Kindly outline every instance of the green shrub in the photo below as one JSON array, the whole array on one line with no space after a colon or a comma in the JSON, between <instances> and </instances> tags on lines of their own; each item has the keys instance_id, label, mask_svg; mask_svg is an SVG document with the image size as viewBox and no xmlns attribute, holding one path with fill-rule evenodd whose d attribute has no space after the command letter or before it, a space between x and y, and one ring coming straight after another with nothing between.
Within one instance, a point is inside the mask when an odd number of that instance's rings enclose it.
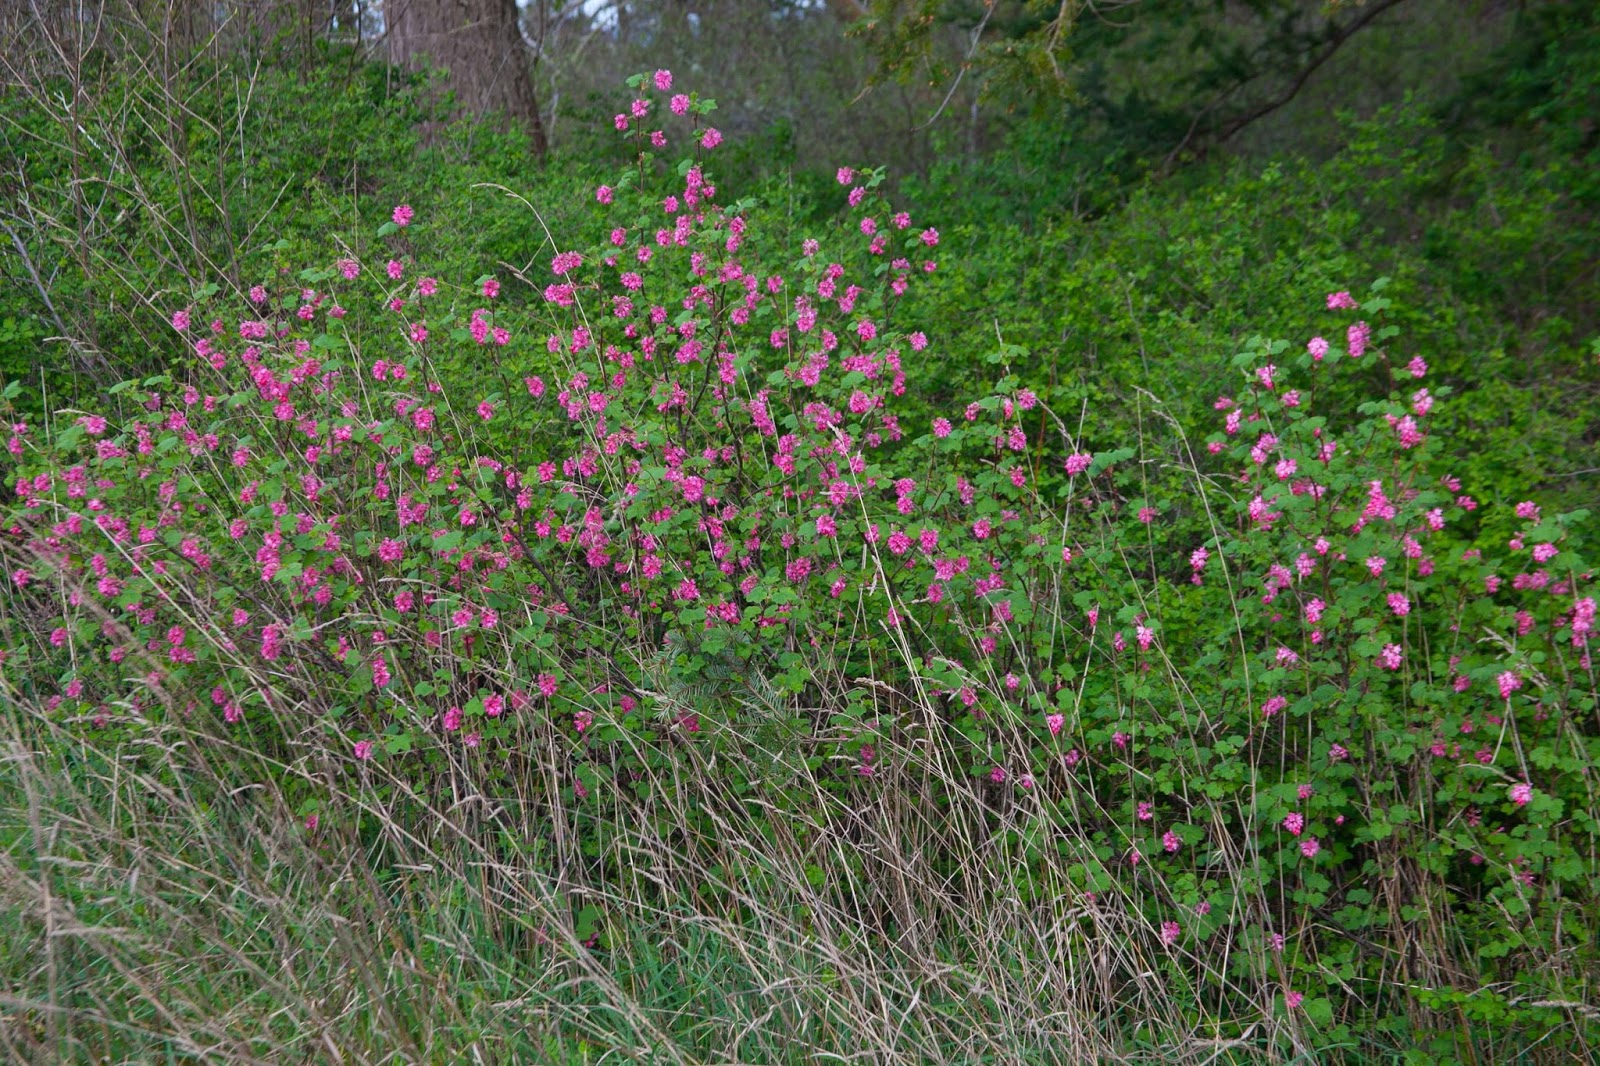
<instances>
[{"instance_id":1,"label":"green shrub","mask_svg":"<svg viewBox=\"0 0 1600 1066\"><path fill-rule=\"evenodd\" d=\"M1495 1040L1541 1039L1554 1002L1584 1002L1595 979L1597 690L1588 654L1595 610L1583 513L1473 496L1442 431L1452 392L1408 345L1383 279L1359 299L1333 292L1285 339L1244 335L1209 412L1139 391L1109 406L1085 383L1028 385L1026 350L996 337L993 386L934 406L906 399L946 365L907 311L950 244L884 200L881 171L840 171L841 213L798 248L714 185L710 102L657 90L639 77L631 162L569 210L576 244L526 222L540 265L500 279L423 268L439 220L405 205L360 245L235 299L209 284L163 306L171 372L119 384L105 402L14 433L15 493L0 549L10 586L6 698L174 790L185 782L158 739L178 729L225 760L200 805L267 780L309 825L341 825L380 855L464 802L518 810L520 838L488 818L459 832L492 862L559 866L572 941L616 954L677 906L743 929L823 930L833 950L900 960L981 957L1000 1019L1032 998L1040 1033L1160 1017L1159 1031L1301 1053L1437 1026L1446 1045L1475 1037L1447 1022L1484 983L1505 996L1470 1003ZM687 154L672 165L650 143L653 128ZM1551 1047L1581 1047L1581 1026L1549 1037Z\"/></svg>"}]
</instances>

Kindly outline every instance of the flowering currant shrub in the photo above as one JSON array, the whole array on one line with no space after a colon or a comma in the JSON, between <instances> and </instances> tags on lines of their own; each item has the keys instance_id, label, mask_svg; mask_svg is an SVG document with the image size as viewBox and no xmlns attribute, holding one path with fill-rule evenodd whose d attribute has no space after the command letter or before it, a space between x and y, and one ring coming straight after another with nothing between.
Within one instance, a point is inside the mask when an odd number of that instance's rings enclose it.
<instances>
[{"instance_id":1,"label":"flowering currant shrub","mask_svg":"<svg viewBox=\"0 0 1600 1066\"><path fill-rule=\"evenodd\" d=\"M635 163L595 190L593 238L550 246L517 278L434 279L422 262L428 220L401 204L380 230L388 260L335 259L227 301L212 287L170 311L176 370L116 387L99 411L57 413L48 433L16 423L1 551L13 613L29 636L4 663L25 694L72 728L137 737L159 719L181 715L243 744L357 778L377 765L428 790L450 773L536 748L556 755L540 801L580 818L649 816L660 768L726 750L723 772L742 773L736 750L757 726L804 754L805 788L739 780L797 815L818 789L864 804L875 791L914 787L940 808L973 797L1023 843L1014 891L1131 913L1167 965L1219 1001L1331 1023L1349 988L1399 963L1429 901L1446 895L1469 964L1558 985L1594 963L1597 711L1590 648L1596 609L1580 514L1545 515L1536 501L1478 501L1455 479L1433 415L1450 390L1430 383L1424 356L1400 352L1381 287L1328 297L1326 337L1246 343L1212 430L1103 426L1008 375L963 408L928 418L914 402L919 358L937 332L901 318L901 297L938 266L939 233L885 200L880 170L841 169L839 223L789 248L754 225L754 206L718 195L712 105L658 73L640 77L614 128L636 148ZM502 285L533 285L536 311L501 311ZM1449 984L1444 967L1415 979Z\"/></svg>"}]
</instances>

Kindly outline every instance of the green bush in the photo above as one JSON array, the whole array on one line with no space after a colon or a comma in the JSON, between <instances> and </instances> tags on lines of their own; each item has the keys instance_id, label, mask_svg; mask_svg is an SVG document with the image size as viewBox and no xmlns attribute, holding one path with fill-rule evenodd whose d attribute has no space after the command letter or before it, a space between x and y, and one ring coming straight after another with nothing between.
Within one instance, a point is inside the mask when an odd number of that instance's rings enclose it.
<instances>
[{"instance_id":1,"label":"green bush","mask_svg":"<svg viewBox=\"0 0 1600 1066\"><path fill-rule=\"evenodd\" d=\"M837 214L809 238L715 187L710 102L656 90L639 77L628 164L564 208L564 231L525 218L517 271L424 270L432 241L452 247L454 215L411 209L239 298L207 283L161 304L169 369L13 436L15 502L0 547L10 585L5 695L18 721L188 796L203 825L240 790L266 785L312 834L335 831L398 871L411 842L453 833L509 900L540 899L539 923L507 917L512 937L556 936L590 972L684 914L780 958L787 943L795 981L877 998L926 1056L968 1039L1005 1058L1027 1045L1126 1055L1141 1041L1237 1040L1242 1052L1311 1055L1438 1030L1439 1055L1489 1043L1577 1051L1588 1021L1549 1033L1550 1013L1589 997L1595 977L1597 693L1588 654L1595 610L1584 512L1519 500L1506 470L1483 499L1447 435L1454 391L1405 331L1431 314L1390 304L1406 280L1332 295L1342 264L1320 258L1317 303L1248 330L1254 280L1158 319L1166 339L1191 333L1232 358L1205 375L1226 396L1136 388L1137 379L1034 381L1011 321L926 338L918 313L952 298L937 279L972 250L892 207L878 171L840 171ZM1132 281L1111 264L1082 290L1128 309L1121 325L1078 319L1111 349L1150 351ZM1167 238L1174 267L1260 217L1241 195ZM687 1032L629 1017L628 1046L722 1048L736 1023ZM1221 260L1205 277L1296 276L1307 267L1286 242L1282 258ZM927 1003L894 986L896 966L933 971ZM979 350L990 384L951 370ZM674 164L650 145L653 128L687 153ZM511 889L519 868L556 889Z\"/></svg>"}]
</instances>

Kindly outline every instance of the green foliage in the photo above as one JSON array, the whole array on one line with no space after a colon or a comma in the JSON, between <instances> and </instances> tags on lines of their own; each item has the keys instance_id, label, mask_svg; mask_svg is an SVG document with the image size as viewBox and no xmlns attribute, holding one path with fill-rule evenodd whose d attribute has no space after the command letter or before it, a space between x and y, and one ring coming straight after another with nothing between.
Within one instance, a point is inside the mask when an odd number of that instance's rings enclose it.
<instances>
[{"instance_id":1,"label":"green foliage","mask_svg":"<svg viewBox=\"0 0 1600 1066\"><path fill-rule=\"evenodd\" d=\"M17 412L24 420L37 421L44 415L44 398L52 394L59 397L65 394L65 374L46 369L46 361L40 357L45 331L34 318L17 318L0 318L0 382L28 382L28 389L13 398L17 405Z\"/></svg>"},{"instance_id":2,"label":"green foliage","mask_svg":"<svg viewBox=\"0 0 1600 1066\"><path fill-rule=\"evenodd\" d=\"M1444 427L1461 364L1413 352L1404 274L1353 297L1331 283L1348 269L1335 242L1247 256L1265 211L1355 226L1269 169L1209 203L1209 226L1133 201L1124 238L1151 262L1107 258L1073 290L1067 326L1105 349L1107 372L1030 384L1032 357L993 320L976 382L917 327L1029 284L1027 271L997 268L992 293L941 286L935 255L980 256L895 211L879 170L841 172L848 207L794 246L793 214L715 190L711 101L690 94L669 128L693 153L672 165L632 123L633 160L571 208L575 244L556 243L532 216L521 300L478 272L425 274L430 237L451 219L405 208L296 273L282 241L275 281L239 300L210 285L166 306L173 370L121 383L93 410L14 434L18 499L0 547L14 605L11 698L63 735L94 737L166 789L183 779L153 741L176 725L239 755L217 783L266 778L289 809L338 818L375 851L457 791L519 806L524 838L563 840L564 927L585 950L612 951L642 933L634 906L665 907L677 891L736 926L836 912L868 952L924 926L947 946L968 944L985 912L937 895L911 913L880 899L883 859L845 846L863 809L915 802L932 823L897 859L897 876L968 884L987 907L1000 892L1042 921L1064 908L1116 927L1121 945L1090 968L1185 1004L1191 1028L1262 1029L1269 1047L1329 1048L1459 989L1460 975L1515 989L1516 1004L1478 1021L1513 1040L1547 1014L1514 1005L1581 998L1594 976L1595 691L1586 653L1595 618L1584 510L1472 496ZM1174 336L1190 351L1220 350L1200 394L1171 404L1142 386ZM1280 338L1247 329L1259 286L1293 285L1311 271L1321 293ZM1379 198L1414 168L1354 142L1351 157ZM641 877L631 855L670 856L698 872L681 886ZM1195 297L1155 316L1145 290L1172 284ZM1036 945L1016 945L1019 981L1052 959ZM493 855L521 848L489 825L469 838ZM1491 493L1528 486L1527 472L1486 470Z\"/></svg>"},{"instance_id":3,"label":"green foliage","mask_svg":"<svg viewBox=\"0 0 1600 1066\"><path fill-rule=\"evenodd\" d=\"M913 222L901 229L883 170L836 177L781 120L714 150L695 148L713 107L603 135L541 172L517 137L437 122L415 86L336 50L301 71L200 66L182 138L125 121L151 87L131 76L98 82L81 144L60 138L44 96L0 99L36 225L19 232L77 340L70 353L131 375L101 395L42 340L57 328L18 256L0 293L0 371L7 385L3 718L19 754L0 770L4 972L35 1057L187 1055L402 1057L586 1061L606 1055L794 1061L847 1047L934 1061L1172 1060L1491 1061L1581 1053L1594 1038L1598 706L1584 625L1592 615L1598 364L1593 144L1581 121L1594 91L1594 15L1540 7L1489 69L1518 90L1496 111L1469 79L1454 109L1410 105L1343 121L1340 147L1319 158L1217 159L1165 174L1145 127L1018 121L1008 148L905 184ZM73 171L126 165L90 208ZM1161 130L1160 102L1123 101ZM1328 294L1378 277L1346 305ZM193 899L228 904L197 924Z\"/></svg>"},{"instance_id":4,"label":"green foliage","mask_svg":"<svg viewBox=\"0 0 1600 1066\"><path fill-rule=\"evenodd\" d=\"M1082 394L1118 404L1128 425L1136 424L1137 389L1150 389L1187 420L1227 388L1225 360L1263 314L1301 344L1316 331L1308 307L1350 274L1388 275L1404 308L1401 323L1434 372L1465 396L1449 417L1457 461L1498 499L1529 488L1529 472L1573 507L1592 498L1600 425L1593 389L1596 361L1584 348L1599 327L1600 281L1591 252L1600 239L1578 172L1559 160L1507 165L1488 146L1452 162L1455 143L1425 116L1410 108L1351 125L1345 149L1326 162L1235 162L1138 187L1123 205L1096 219L1048 217L1025 224L994 219L994 202L965 196L974 175L949 171L909 190L924 211L951 204L958 224L942 227L956 269L945 270L911 299L906 311L924 322L945 324L934 351L952 355L938 366L935 405L987 381L988 368L965 356L993 345L996 333L1035 354L1013 368L1031 380L1073 384ZM998 198L1027 201L1027 192L1010 188Z\"/></svg>"},{"instance_id":5,"label":"green foliage","mask_svg":"<svg viewBox=\"0 0 1600 1066\"><path fill-rule=\"evenodd\" d=\"M161 306L211 283L236 293L281 280L288 269L336 243L358 257L374 251L372 219L393 207L390 190L401 187L417 208L441 220L440 265L460 274L483 263L526 261L525 212L481 183L509 184L545 209L546 223L559 233L583 202L575 194L592 167L580 159L541 169L522 134L492 131L468 122L445 123L452 105L416 80L329 45L308 64L256 63L249 56L198 57L174 92L184 94L181 115L165 128L149 122L162 88L143 69L108 66L71 120L82 127L80 137L67 136L68 116L56 107L58 85L46 84L0 97L7 119L0 142L21 165L15 181L30 214L17 230L73 340L76 358L106 385L122 374L160 368ZM0 296L0 316L43 324L51 317L19 261L6 260L19 276ZM0 372L23 379L34 366L59 363L64 349L0 339ZM78 377L63 398L71 405L91 399L94 380Z\"/></svg>"}]
</instances>

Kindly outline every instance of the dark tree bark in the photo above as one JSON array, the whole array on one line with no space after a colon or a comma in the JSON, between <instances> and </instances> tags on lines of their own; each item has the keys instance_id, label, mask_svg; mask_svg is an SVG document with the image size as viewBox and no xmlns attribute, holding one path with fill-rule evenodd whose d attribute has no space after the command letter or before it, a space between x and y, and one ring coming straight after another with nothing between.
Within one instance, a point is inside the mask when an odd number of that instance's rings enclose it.
<instances>
[{"instance_id":1,"label":"dark tree bark","mask_svg":"<svg viewBox=\"0 0 1600 1066\"><path fill-rule=\"evenodd\" d=\"M464 110L479 116L497 114L527 130L541 159L546 149L545 135L528 66L528 56L519 25L516 0L390 0L385 6L390 57L394 62L416 68L425 62L448 72L447 84Z\"/></svg>"}]
</instances>

